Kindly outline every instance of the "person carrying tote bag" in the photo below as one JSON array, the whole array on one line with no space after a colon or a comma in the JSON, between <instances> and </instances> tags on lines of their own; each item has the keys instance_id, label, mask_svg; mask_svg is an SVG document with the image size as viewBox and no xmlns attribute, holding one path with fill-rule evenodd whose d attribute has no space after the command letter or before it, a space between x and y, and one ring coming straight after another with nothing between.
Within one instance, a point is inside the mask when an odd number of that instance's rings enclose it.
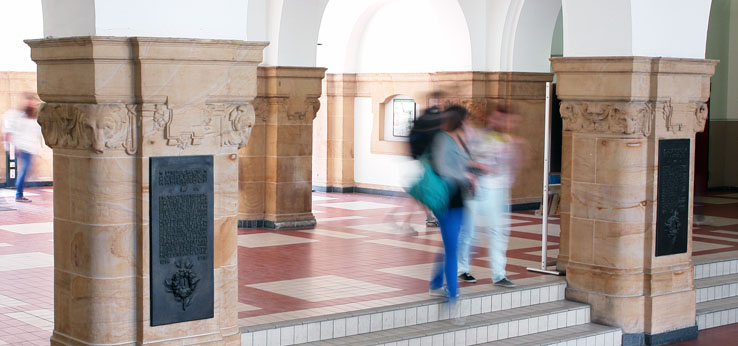
<instances>
[{"instance_id":1,"label":"person carrying tote bag","mask_svg":"<svg viewBox=\"0 0 738 346\"><path fill-rule=\"evenodd\" d=\"M459 232L463 218L464 208L464 198L468 196L474 184L474 178L467 170L469 155L465 149L463 128L467 118L467 110L463 107L455 105L449 107L443 112L442 131L435 135L430 150L430 165L433 171L448 187L447 208L434 210L434 214L438 220L444 245L445 259L442 254L442 265L434 268L430 284L430 295L446 296L453 307L458 296L457 267L457 252ZM446 288L443 286L445 276Z\"/></svg>"}]
</instances>

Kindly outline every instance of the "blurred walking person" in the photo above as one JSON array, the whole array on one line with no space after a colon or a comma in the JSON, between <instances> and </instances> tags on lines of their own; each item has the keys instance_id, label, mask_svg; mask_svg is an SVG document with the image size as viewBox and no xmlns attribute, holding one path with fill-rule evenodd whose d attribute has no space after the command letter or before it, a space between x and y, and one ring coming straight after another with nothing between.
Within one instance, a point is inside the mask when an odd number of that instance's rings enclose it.
<instances>
[{"instance_id":1,"label":"blurred walking person","mask_svg":"<svg viewBox=\"0 0 738 346\"><path fill-rule=\"evenodd\" d=\"M463 280L467 277L474 279L469 272L469 255L470 241L473 237L475 228L480 223L487 233L489 258L493 284L499 286L511 288L517 286L506 277L506 255L510 232L508 217L510 201L510 188L513 184L521 163L523 154L521 142L510 134L512 129L519 123L519 115L507 112L505 108L499 107L485 118L485 127L469 137L469 148L475 161L470 161L470 169L478 174L478 181L473 199L466 201L464 219L461 232L462 236L459 253L459 279Z\"/></svg>"},{"instance_id":2,"label":"blurred walking person","mask_svg":"<svg viewBox=\"0 0 738 346\"><path fill-rule=\"evenodd\" d=\"M450 189L448 208L443 211L434 211L439 224L444 246L445 258L442 262L442 266L435 266L430 285L430 295L446 295L453 308L458 296L457 267L457 251L459 231L462 223L464 212L464 200L473 188L475 178L466 170L470 157L466 145L463 131L467 116L467 110L463 107L454 105L449 107L443 112L442 129L434 138L431 144L431 165L433 169L448 185ZM443 286L445 276L446 288Z\"/></svg>"},{"instance_id":3,"label":"blurred walking person","mask_svg":"<svg viewBox=\"0 0 738 346\"><path fill-rule=\"evenodd\" d=\"M32 201L24 196L23 190L27 174L32 164L33 156L39 154L42 148L43 142L43 138L41 132L41 128L37 121L38 110L36 98L32 93L25 93L23 103L21 109L7 111L2 119L3 123L3 130L6 142L5 147L6 152L11 151L10 145L14 146L17 171L16 180L16 202L28 203Z\"/></svg>"}]
</instances>

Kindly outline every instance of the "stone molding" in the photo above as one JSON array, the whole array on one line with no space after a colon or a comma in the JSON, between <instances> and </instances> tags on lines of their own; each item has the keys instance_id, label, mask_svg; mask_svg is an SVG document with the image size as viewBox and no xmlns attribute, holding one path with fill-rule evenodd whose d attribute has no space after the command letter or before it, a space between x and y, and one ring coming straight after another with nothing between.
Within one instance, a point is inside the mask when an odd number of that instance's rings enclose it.
<instances>
[{"instance_id":1,"label":"stone molding","mask_svg":"<svg viewBox=\"0 0 738 346\"><path fill-rule=\"evenodd\" d=\"M113 150L121 150L130 155L136 155L142 118L152 118L151 129L143 129L143 134L147 137L161 132L168 146L176 146L183 150L193 145L200 145L204 138L216 135L220 136L220 145L225 147L232 146L240 148L246 145L255 121L254 107L248 103L211 103L204 106L201 123L191 125L191 131L175 133L171 125L175 119L174 112L166 103L137 105L133 104L84 104L50 103L44 105L39 113L38 121L42 128L42 133L48 146L54 149L89 149L98 154Z\"/></svg>"},{"instance_id":2,"label":"stone molding","mask_svg":"<svg viewBox=\"0 0 738 346\"><path fill-rule=\"evenodd\" d=\"M565 101L560 104L560 111L563 122L563 130L568 131L590 132L647 136L651 134L654 115L658 108L664 114L667 110L671 108L670 103L657 104L653 102L582 102Z\"/></svg>"},{"instance_id":3,"label":"stone molding","mask_svg":"<svg viewBox=\"0 0 738 346\"><path fill-rule=\"evenodd\" d=\"M137 118L135 105L129 104L75 104L53 103L44 105L40 111L38 121L42 128L42 133L47 145L54 149L90 149L94 152L100 154L107 150L123 150L131 156L137 153Z\"/></svg>"}]
</instances>

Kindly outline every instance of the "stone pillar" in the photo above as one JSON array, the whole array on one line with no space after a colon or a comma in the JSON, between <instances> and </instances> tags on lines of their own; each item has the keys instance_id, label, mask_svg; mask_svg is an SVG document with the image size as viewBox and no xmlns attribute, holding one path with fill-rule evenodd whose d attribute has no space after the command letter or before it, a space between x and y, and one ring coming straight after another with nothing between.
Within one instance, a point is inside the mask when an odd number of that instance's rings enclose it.
<instances>
[{"instance_id":1,"label":"stone pillar","mask_svg":"<svg viewBox=\"0 0 738 346\"><path fill-rule=\"evenodd\" d=\"M556 265L556 270L562 272L566 272L569 259L569 244L570 204L571 178L572 144L572 135L571 131L562 131L561 182L560 202L559 206L560 222L559 249Z\"/></svg>"},{"instance_id":2,"label":"stone pillar","mask_svg":"<svg viewBox=\"0 0 738 346\"><path fill-rule=\"evenodd\" d=\"M354 137L354 100L357 90L357 76L353 74L328 74L325 80L325 107L319 112L317 117L316 132L314 136L316 143L316 154L313 161L316 172L313 183L318 190L333 192L352 192L354 187L354 157L353 153Z\"/></svg>"},{"instance_id":3,"label":"stone pillar","mask_svg":"<svg viewBox=\"0 0 738 346\"><path fill-rule=\"evenodd\" d=\"M316 221L312 213L312 156L313 122L320 106L321 82L325 74L325 68L289 67L258 67L258 88L257 97L254 102L257 120L252 137L255 141L239 151L239 192L240 196L239 219L242 226L249 227L263 227L279 229L313 227ZM263 220L263 225L254 224L253 220Z\"/></svg>"},{"instance_id":4,"label":"stone pillar","mask_svg":"<svg viewBox=\"0 0 738 346\"><path fill-rule=\"evenodd\" d=\"M54 150L54 302L55 326L51 341L55 345L85 344L90 345L113 344L119 345L207 343L237 345L240 341L237 319L237 260L238 148L245 145L254 121L254 111L250 103L256 95L256 65L261 61L264 44L235 41L127 37L77 37L26 41L32 47L32 58L38 65L38 93L47 104L41 111L39 119L46 142ZM213 318L152 327L150 306L151 302L149 199L149 158L159 156L187 156L212 154L214 179L213 208Z\"/></svg>"},{"instance_id":5,"label":"stone pillar","mask_svg":"<svg viewBox=\"0 0 738 346\"><path fill-rule=\"evenodd\" d=\"M659 344L696 336L695 301L691 240L692 232L692 175L694 164L694 134L703 130L707 112L705 101L709 98L710 77L714 72L716 61L683 59L632 57L612 57L608 58L552 58L553 69L557 76L564 129L570 137L570 147L569 242L567 274L567 298L592 304L592 321L622 327L625 333L624 344ZM690 155L684 164L684 183L679 186L663 186L672 189L685 185L684 200L686 216L681 221L659 216L659 175L669 170L659 171L661 146L668 146L662 139L689 139L684 153ZM667 255L657 253L657 238L678 240L681 233L684 237L686 248ZM672 208L671 201L664 200L661 207L669 208L668 215L680 210Z\"/></svg>"}]
</instances>

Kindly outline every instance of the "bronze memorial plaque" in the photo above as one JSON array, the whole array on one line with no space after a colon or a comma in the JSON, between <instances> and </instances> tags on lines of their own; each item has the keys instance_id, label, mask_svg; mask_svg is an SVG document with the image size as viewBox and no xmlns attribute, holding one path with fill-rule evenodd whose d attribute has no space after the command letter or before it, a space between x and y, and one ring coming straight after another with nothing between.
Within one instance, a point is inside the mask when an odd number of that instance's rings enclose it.
<instances>
[{"instance_id":1,"label":"bronze memorial plaque","mask_svg":"<svg viewBox=\"0 0 738 346\"><path fill-rule=\"evenodd\" d=\"M212 318L214 314L213 252L213 156L184 156L180 157L150 157L150 288L151 292L150 305L151 325L155 326L187 321Z\"/></svg>"},{"instance_id":2,"label":"bronze memorial plaque","mask_svg":"<svg viewBox=\"0 0 738 346\"><path fill-rule=\"evenodd\" d=\"M690 178L690 139L659 139L657 216L656 225L656 256L679 254L687 252L688 238L688 216L690 205L689 200Z\"/></svg>"}]
</instances>

